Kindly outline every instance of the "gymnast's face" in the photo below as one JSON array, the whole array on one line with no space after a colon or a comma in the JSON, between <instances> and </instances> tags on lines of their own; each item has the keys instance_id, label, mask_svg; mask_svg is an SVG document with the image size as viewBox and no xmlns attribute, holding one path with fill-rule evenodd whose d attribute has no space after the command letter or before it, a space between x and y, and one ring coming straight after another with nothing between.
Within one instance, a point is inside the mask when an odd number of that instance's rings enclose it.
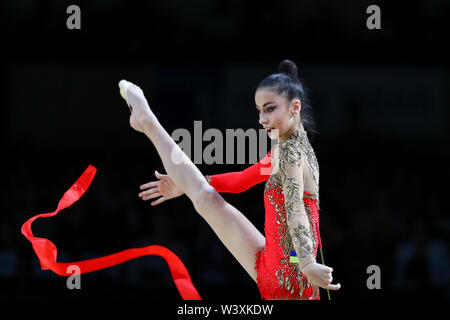
<instances>
[{"instance_id":1,"label":"gymnast's face","mask_svg":"<svg viewBox=\"0 0 450 320\"><path fill-rule=\"evenodd\" d=\"M301 107L300 100L296 99L290 102L283 96L278 94L277 92L268 88L259 88L255 94L255 102L257 111L259 114L259 122L266 130L270 139L277 139L281 141L285 140L296 128ZM273 129L278 129L278 136L276 130Z\"/></svg>"}]
</instances>

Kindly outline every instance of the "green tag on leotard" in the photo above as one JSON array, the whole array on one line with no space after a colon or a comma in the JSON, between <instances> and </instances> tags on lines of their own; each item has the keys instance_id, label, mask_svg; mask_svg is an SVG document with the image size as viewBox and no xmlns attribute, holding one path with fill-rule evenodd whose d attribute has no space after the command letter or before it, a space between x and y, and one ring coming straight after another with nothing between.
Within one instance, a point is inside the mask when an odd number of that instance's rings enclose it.
<instances>
[{"instance_id":1,"label":"green tag on leotard","mask_svg":"<svg viewBox=\"0 0 450 320\"><path fill-rule=\"evenodd\" d=\"M290 259L290 263L297 263L299 262L295 250L291 250Z\"/></svg>"}]
</instances>

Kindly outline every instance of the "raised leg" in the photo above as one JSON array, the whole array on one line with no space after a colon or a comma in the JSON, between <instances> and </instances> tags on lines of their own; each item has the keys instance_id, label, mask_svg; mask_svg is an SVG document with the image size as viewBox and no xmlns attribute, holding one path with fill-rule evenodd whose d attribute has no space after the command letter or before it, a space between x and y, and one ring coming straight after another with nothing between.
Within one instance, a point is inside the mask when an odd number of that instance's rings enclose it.
<instances>
[{"instance_id":1,"label":"raised leg","mask_svg":"<svg viewBox=\"0 0 450 320\"><path fill-rule=\"evenodd\" d=\"M146 134L155 147L161 159L166 172L177 185L182 189L192 202L196 210L206 221L222 242L252 278L256 282L256 272L254 268L255 260L255 253L265 245L265 238L253 224L238 210L227 202L223 198L214 188L209 185L200 171L175 142L159 122L151 110L141 90L135 86L128 88L128 101L132 107L132 113L130 121L132 127Z\"/></svg>"}]
</instances>

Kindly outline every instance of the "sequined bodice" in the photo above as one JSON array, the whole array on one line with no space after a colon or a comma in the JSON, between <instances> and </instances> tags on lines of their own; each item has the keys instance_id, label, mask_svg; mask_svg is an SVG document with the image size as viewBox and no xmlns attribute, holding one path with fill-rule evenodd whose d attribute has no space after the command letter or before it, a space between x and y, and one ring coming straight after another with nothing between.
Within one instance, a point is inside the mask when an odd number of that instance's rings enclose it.
<instances>
[{"instance_id":1,"label":"sequined bodice","mask_svg":"<svg viewBox=\"0 0 450 320\"><path fill-rule=\"evenodd\" d=\"M303 292L312 292L308 282L301 272L301 268L315 260L320 239L318 226L319 218L319 168L315 154L308 139L306 132L298 129L291 134L287 139L278 143L263 159L242 171L206 176L206 180L219 192L225 192L240 193L261 182L266 182L264 190L265 221L264 228L266 242L264 248L257 253L256 265L258 272L257 280L260 291L264 293L264 297L279 298L288 292L293 296L304 299ZM290 256L294 251L299 262L290 262Z\"/></svg>"},{"instance_id":2,"label":"sequined bodice","mask_svg":"<svg viewBox=\"0 0 450 320\"><path fill-rule=\"evenodd\" d=\"M283 184L286 178L286 173L284 169L283 161L290 157L282 153L291 152L301 152L301 159L305 160L303 164L303 175L306 181L303 196L303 204L311 227L312 233L310 237L313 238L312 250L315 256L317 254L318 240L318 232L315 227L318 222L318 192L319 170L316 157L305 133L300 131L295 131L286 141L282 142L275 147L271 153L271 161L273 165L273 172L266 182L264 190L264 198L266 215L265 218L265 225L266 245L264 250L266 258L270 255L271 259L265 259L266 266L270 269L271 264L278 282L278 287L284 288L290 292L299 291L300 297L304 289L309 285L305 278L297 284L302 276L298 265L294 263L290 263L290 253L295 249L289 229L288 225L285 198L283 191Z\"/></svg>"},{"instance_id":3,"label":"sequined bodice","mask_svg":"<svg viewBox=\"0 0 450 320\"><path fill-rule=\"evenodd\" d=\"M291 142L295 142L292 145L300 152L301 152L303 156L302 158L306 160L303 164L304 168L303 172L304 176L303 184L305 192L311 194L311 197L317 199L319 203L319 165L314 151L310 143L306 132L302 130L297 130L292 133L288 139L277 144L271 151L270 158L274 167L273 172L267 181L273 185L282 188L282 183L285 173L280 170L279 162L283 160L283 155L280 160L280 152L289 152L289 148L282 148ZM267 182L266 186L267 189Z\"/></svg>"}]
</instances>

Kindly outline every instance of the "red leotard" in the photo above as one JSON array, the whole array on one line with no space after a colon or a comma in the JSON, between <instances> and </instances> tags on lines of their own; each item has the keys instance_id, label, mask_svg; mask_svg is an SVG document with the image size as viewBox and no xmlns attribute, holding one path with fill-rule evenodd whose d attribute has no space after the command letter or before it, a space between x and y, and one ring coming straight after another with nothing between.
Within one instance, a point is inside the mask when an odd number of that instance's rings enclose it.
<instances>
[{"instance_id":1,"label":"red leotard","mask_svg":"<svg viewBox=\"0 0 450 320\"><path fill-rule=\"evenodd\" d=\"M295 250L300 263L308 260L315 261L320 238L318 226L319 218L318 196L304 190L302 195L304 211L308 217L306 226L310 240L290 231L300 229L290 228L289 221L296 221L287 219L287 216L291 216L285 205L285 194L293 190L294 197L296 188L289 189L287 180L296 178L289 174L286 163L299 163L301 156L310 160L313 153L305 133L301 131L296 131L286 140L279 143L279 157L280 169L273 173L272 158L273 149L260 161L242 171L212 175L207 177L210 183L219 193L240 193L259 183L266 181L264 192L265 216L265 247L256 253L255 269L257 273L257 283L262 299L308 299L313 295L312 288L304 275L300 271L299 263L290 262L290 256L291 250ZM305 152L298 152L301 148ZM316 161L313 155L312 162Z\"/></svg>"}]
</instances>

